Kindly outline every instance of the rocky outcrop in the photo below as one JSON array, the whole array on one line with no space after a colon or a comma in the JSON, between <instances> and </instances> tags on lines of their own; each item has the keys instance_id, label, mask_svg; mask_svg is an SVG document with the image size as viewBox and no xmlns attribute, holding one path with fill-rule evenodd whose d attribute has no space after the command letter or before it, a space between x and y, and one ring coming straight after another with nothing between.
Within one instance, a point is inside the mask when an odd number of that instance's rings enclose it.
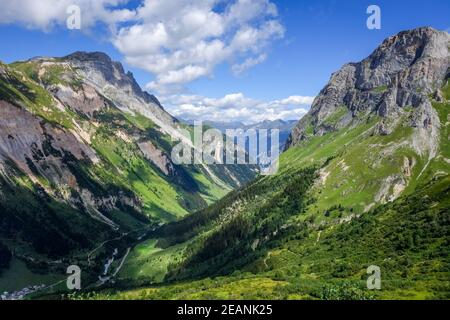
<instances>
[{"instance_id":1,"label":"rocky outcrop","mask_svg":"<svg viewBox=\"0 0 450 320\"><path fill-rule=\"evenodd\" d=\"M91 163L97 163L99 160L94 150L82 143L71 133L44 122L24 109L4 101L0 101L0 158L11 160L24 172L30 175L37 173L56 183L62 183L66 184L70 182L72 177L69 173L65 173L63 159L64 155L68 153L79 161L87 161Z\"/></svg>"},{"instance_id":2,"label":"rocky outcrop","mask_svg":"<svg viewBox=\"0 0 450 320\"><path fill-rule=\"evenodd\" d=\"M156 147L149 141L145 141L143 142L139 142L138 145L144 156L160 169L165 175L169 176L173 175L175 170L174 165L171 160L169 156L160 150Z\"/></svg>"},{"instance_id":3,"label":"rocky outcrop","mask_svg":"<svg viewBox=\"0 0 450 320\"><path fill-rule=\"evenodd\" d=\"M109 103L100 95L97 92L92 86L82 83L79 88L75 89L69 86L62 85L62 84L50 87L49 90L56 98L64 104L69 106L75 110L91 118L94 114L94 113L99 111Z\"/></svg>"}]
</instances>

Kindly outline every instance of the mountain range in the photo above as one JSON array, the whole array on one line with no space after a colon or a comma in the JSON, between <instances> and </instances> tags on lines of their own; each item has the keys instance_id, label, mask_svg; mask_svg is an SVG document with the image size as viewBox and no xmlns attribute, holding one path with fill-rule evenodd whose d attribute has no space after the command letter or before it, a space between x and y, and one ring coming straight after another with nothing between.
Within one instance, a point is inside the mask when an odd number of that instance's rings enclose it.
<instances>
[{"instance_id":1,"label":"mountain range","mask_svg":"<svg viewBox=\"0 0 450 320\"><path fill-rule=\"evenodd\" d=\"M155 97L140 91L131 76L101 54L78 53L61 59L36 59L0 67L1 118L0 139L2 160L0 255L25 261L38 272L37 256L43 273L63 255L60 267L74 261L87 269L91 262L83 262L83 253L118 229L124 216L140 232L132 240L126 232L95 254L97 261L108 258L114 250L112 261L104 272L105 280L94 281L102 266L91 269L84 292L67 297L77 299L450 299L450 144L450 52L450 34L428 27L401 32L387 39L369 56L360 62L347 64L334 74L316 98L309 112L295 125L280 156L278 173L267 176L256 175L252 169L238 166L188 168L172 166L154 149L167 152L165 135L174 136L181 124L166 113ZM145 162L175 193L161 193L159 202L142 191L152 175L143 169ZM381 290L367 290L368 271L373 266L381 271ZM42 231L68 239L64 244L56 237L50 244L38 236ZM77 245L78 255L62 252L67 244L82 243L87 238L89 243ZM104 238L92 239L91 227L101 231ZM61 292L45 292L48 297L61 298ZM229 186L226 192L220 193L220 182ZM7 276L12 267L3 266ZM39 228L31 222L40 219Z\"/></svg>"},{"instance_id":2,"label":"mountain range","mask_svg":"<svg viewBox=\"0 0 450 320\"><path fill-rule=\"evenodd\" d=\"M450 76L450 34L429 28L420 28L399 33L387 39L368 57L360 62L347 64L334 74L315 100L309 112L296 125L280 158L280 169L276 175L257 178L246 186L229 194L214 204L177 222L168 224L152 232L148 239L135 248L118 277L114 290L104 290L94 297L101 299L403 299L448 299L450 291L449 271L450 227L450 148L449 144ZM380 268L382 290L367 290L368 267Z\"/></svg>"}]
</instances>

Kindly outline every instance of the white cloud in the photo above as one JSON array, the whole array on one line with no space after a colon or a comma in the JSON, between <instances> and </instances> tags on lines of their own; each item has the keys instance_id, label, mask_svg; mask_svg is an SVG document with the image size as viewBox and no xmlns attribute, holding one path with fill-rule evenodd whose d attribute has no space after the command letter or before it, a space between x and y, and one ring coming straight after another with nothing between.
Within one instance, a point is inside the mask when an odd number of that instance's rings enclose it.
<instances>
[{"instance_id":1,"label":"white cloud","mask_svg":"<svg viewBox=\"0 0 450 320\"><path fill-rule=\"evenodd\" d=\"M281 104L286 105L294 104L295 105L304 104L311 105L313 102L315 97L301 96L291 96L289 97L284 99L278 102Z\"/></svg>"},{"instance_id":2,"label":"white cloud","mask_svg":"<svg viewBox=\"0 0 450 320\"><path fill-rule=\"evenodd\" d=\"M174 95L162 97L161 100L168 111L179 118L187 120L207 120L223 122L234 121L240 121L248 124L259 122L265 120L275 120L279 119L288 120L299 120L308 110L310 104L315 97L291 96L281 100L263 101L249 98L241 93L235 93L226 95L220 98L210 98L197 95Z\"/></svg>"},{"instance_id":3,"label":"white cloud","mask_svg":"<svg viewBox=\"0 0 450 320\"><path fill-rule=\"evenodd\" d=\"M149 84L150 88L162 90L173 85L177 86L188 83L201 77L212 75L215 67L219 64L226 62L230 63L234 72L238 73L266 60L265 50L273 39L282 38L285 30L277 18L276 6L268 0L236 0L228 2L219 0L176 0L172 1L162 0L145 0L143 6L137 8L137 21L133 25L119 28L114 37L113 43L116 47L125 57L127 62L155 74L155 81ZM226 8L217 10L219 4Z\"/></svg>"},{"instance_id":4,"label":"white cloud","mask_svg":"<svg viewBox=\"0 0 450 320\"><path fill-rule=\"evenodd\" d=\"M136 15L133 11L116 7L130 0L28 0L17 0L13 1L7 0L0 0L0 24L19 24L32 29L40 29L45 31L49 31L57 25L65 25L68 17L67 8L72 5L78 5L81 9L81 13L82 29L90 28L98 21L104 22L112 27L118 22L131 20Z\"/></svg>"},{"instance_id":5,"label":"white cloud","mask_svg":"<svg viewBox=\"0 0 450 320\"><path fill-rule=\"evenodd\" d=\"M251 57L247 58L243 63L239 64L235 64L232 66L232 70L235 75L238 75L242 73L248 69L252 67L265 61L267 57L267 54L263 53L264 54L261 54L255 58Z\"/></svg>"}]
</instances>

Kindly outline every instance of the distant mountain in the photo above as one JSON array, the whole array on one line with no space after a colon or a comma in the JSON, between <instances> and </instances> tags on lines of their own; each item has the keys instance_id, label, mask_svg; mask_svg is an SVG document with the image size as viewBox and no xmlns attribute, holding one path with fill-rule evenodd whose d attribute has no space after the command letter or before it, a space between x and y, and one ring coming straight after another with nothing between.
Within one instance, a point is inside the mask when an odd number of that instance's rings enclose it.
<instances>
[{"instance_id":1,"label":"distant mountain","mask_svg":"<svg viewBox=\"0 0 450 320\"><path fill-rule=\"evenodd\" d=\"M295 126L298 120L289 120L285 121L280 119L276 120L265 120L261 122L247 125L239 121L233 122L204 121L203 124L217 129L225 134L227 129L240 129L244 130L253 129L257 130L260 129L269 129L267 130L275 129L279 129L279 139L280 150L283 150L286 142L292 130ZM185 121L190 124L193 124L193 121ZM270 143L268 147L271 147Z\"/></svg>"},{"instance_id":2,"label":"distant mountain","mask_svg":"<svg viewBox=\"0 0 450 320\"><path fill-rule=\"evenodd\" d=\"M7 65L0 63L0 256L9 257L8 249L15 259L25 260L29 268L43 270L60 266L50 261L70 257L82 266L87 260L83 255L108 239L120 238L125 242L134 240L145 231L159 224L174 220L202 208L252 179L257 173L249 166L175 165L170 156L173 145L179 140L193 144L181 134L180 129L192 130L166 112L156 97L142 90L130 72L126 73L121 64L102 53L77 52L62 58L37 58ZM106 253L98 250L89 259Z\"/></svg>"},{"instance_id":3,"label":"distant mountain","mask_svg":"<svg viewBox=\"0 0 450 320\"><path fill-rule=\"evenodd\" d=\"M238 121L228 122L208 121L203 121L203 123L205 126L209 126L217 129L224 133L228 129L233 129L244 128L246 125L243 123ZM190 124L193 124L193 121L189 121Z\"/></svg>"},{"instance_id":4,"label":"distant mountain","mask_svg":"<svg viewBox=\"0 0 450 320\"><path fill-rule=\"evenodd\" d=\"M251 125L246 126L246 129L266 129L270 130L275 129L279 130L279 142L280 150L283 150L285 148L285 144L292 130L295 126L298 120L289 120L285 121L280 119L276 120L265 120L262 122Z\"/></svg>"},{"instance_id":5,"label":"distant mountain","mask_svg":"<svg viewBox=\"0 0 450 320\"><path fill-rule=\"evenodd\" d=\"M284 132L285 131L289 131L289 133L298 121L299 120L284 120L279 119L275 120L265 120L261 122L254 124L246 126L247 128L258 129L277 129Z\"/></svg>"}]
</instances>

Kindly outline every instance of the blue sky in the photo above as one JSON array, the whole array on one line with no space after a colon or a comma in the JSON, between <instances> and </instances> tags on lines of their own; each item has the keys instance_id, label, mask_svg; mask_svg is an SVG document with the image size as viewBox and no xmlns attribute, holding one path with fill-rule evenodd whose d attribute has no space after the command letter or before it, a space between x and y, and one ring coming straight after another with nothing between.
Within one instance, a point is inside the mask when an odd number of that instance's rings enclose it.
<instances>
[{"instance_id":1,"label":"blue sky","mask_svg":"<svg viewBox=\"0 0 450 320\"><path fill-rule=\"evenodd\" d=\"M157 42L151 2L156 3L161 0L147 0L146 4L140 1L112 0L101 0L85 10L87 25L81 30L68 30L65 26L66 13L61 10L50 10L43 7L24 10L31 0L6 1L0 0L3 9L0 13L0 60L7 63L36 56L62 56L77 50L107 52L113 59L123 62L125 68L132 71L140 84L160 97L170 111L180 117L220 120L243 120L247 122L279 117L287 119L300 117L308 107L312 97L316 95L327 82L331 73L339 69L344 63L361 60L371 53L385 38L400 31L421 26L430 26L442 30L450 30L450 0L410 1L318 0L256 0L252 2L261 4L255 10L255 17L243 17L242 10L235 14L235 22L217 22L218 32L214 31L214 16L208 16L206 27L202 26L186 36L179 32L167 41ZM215 41L226 46L221 50L227 54L214 53L187 58L186 63L179 66L170 53L187 50L176 46L177 41L187 43L185 47L194 46L201 42L209 44ZM198 7L206 13L217 12L219 18L225 17L225 10L237 2L242 2L241 10L248 0L225 1L209 7L208 0L198 0L185 3L199 2ZM366 26L366 9L371 3L381 7L381 30L369 30ZM235 35L249 27L257 33L258 41L234 46L232 39ZM186 15L173 15L169 8L158 8L162 27L183 19ZM237 74L233 69L247 60L260 62ZM157 58L171 58L171 65L160 71ZM181 0L165 0L165 4L173 2L173 11L180 11ZM137 43L142 43L144 39L151 39L148 46L133 46ZM131 28L136 25L144 26L138 35ZM145 4L145 8L138 12L139 18L133 17L136 9ZM4 14L6 5L14 14ZM52 6L52 0L42 0ZM227 27L223 32L220 23ZM193 65L198 69L185 68ZM149 63L153 58L157 63ZM67 3L78 3L74 0Z\"/></svg>"}]
</instances>

